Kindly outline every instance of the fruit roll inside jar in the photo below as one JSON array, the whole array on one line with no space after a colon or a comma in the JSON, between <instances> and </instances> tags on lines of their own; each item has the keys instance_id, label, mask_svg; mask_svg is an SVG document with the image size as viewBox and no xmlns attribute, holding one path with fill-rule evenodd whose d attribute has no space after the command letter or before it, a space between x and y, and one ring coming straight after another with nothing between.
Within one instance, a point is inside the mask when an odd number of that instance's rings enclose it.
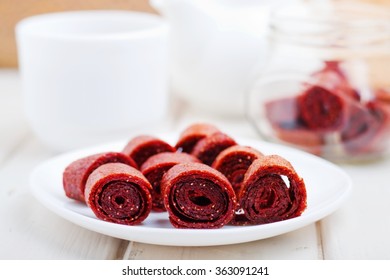
<instances>
[{"instance_id":1,"label":"fruit roll inside jar","mask_svg":"<svg viewBox=\"0 0 390 280\"><path fill-rule=\"evenodd\" d=\"M346 72L342 67L341 61L333 60L325 60L323 63L323 67L319 70L310 75L309 82L312 84L323 86L325 88L330 91L337 91L342 95L347 96L359 102L360 98L359 93L355 87L350 82Z\"/></svg>"},{"instance_id":2,"label":"fruit roll inside jar","mask_svg":"<svg viewBox=\"0 0 390 280\"><path fill-rule=\"evenodd\" d=\"M298 98L298 107L300 112L300 116L304 124L310 129L314 131L334 131L342 127L347 118L347 102L346 97L335 91L331 91L324 87L318 85L314 85L307 88Z\"/></svg>"},{"instance_id":3,"label":"fruit roll inside jar","mask_svg":"<svg viewBox=\"0 0 390 280\"><path fill-rule=\"evenodd\" d=\"M386 135L384 125L386 121L382 116L377 117L376 109L370 107L378 101L388 102L389 98L390 80L387 75L390 62L390 36L389 11L378 6L360 3L344 3L337 1L329 5L323 5L317 1L309 1L313 3L295 3L271 10L268 25L268 34L266 42L269 50L267 60L259 60L259 64L255 69L248 87L245 105L248 118L261 137L276 142L293 146L337 162L356 162L389 156L390 148L389 135Z\"/></svg>"},{"instance_id":4,"label":"fruit roll inside jar","mask_svg":"<svg viewBox=\"0 0 390 280\"><path fill-rule=\"evenodd\" d=\"M211 124L205 123L196 123L189 126L181 133L177 142L175 146L175 148L179 151L187 153L191 153L194 147L198 141L216 132L219 132L219 129L215 126Z\"/></svg>"},{"instance_id":5,"label":"fruit roll inside jar","mask_svg":"<svg viewBox=\"0 0 390 280\"><path fill-rule=\"evenodd\" d=\"M180 163L191 162L200 162L197 158L191 155L186 153L170 152L164 152L152 156L141 166L140 170L143 174L148 180L151 184L153 188L152 191L152 197L153 203L152 210L159 212L166 211L163 200L163 197L161 191L161 180L163 176L169 169L175 165Z\"/></svg>"},{"instance_id":6,"label":"fruit roll inside jar","mask_svg":"<svg viewBox=\"0 0 390 280\"><path fill-rule=\"evenodd\" d=\"M298 101L296 97L285 97L278 99L267 101L264 105L265 118L269 121L269 123L276 137L281 140L281 142L295 145L299 147L305 147L306 150L314 154L320 155L322 151L325 140L323 133L309 129L303 122L300 117L300 113L298 107Z\"/></svg>"},{"instance_id":7,"label":"fruit roll inside jar","mask_svg":"<svg viewBox=\"0 0 390 280\"><path fill-rule=\"evenodd\" d=\"M168 143L161 139L150 135L140 135L131 139L126 145L123 150L123 153L133 158L139 167L151 156L163 152L174 152L177 150Z\"/></svg>"},{"instance_id":8,"label":"fruit roll inside jar","mask_svg":"<svg viewBox=\"0 0 390 280\"><path fill-rule=\"evenodd\" d=\"M290 162L278 155L269 155L255 160L249 168L245 176L238 199L241 208L241 217L235 217L243 224L263 224L285 220L300 216L306 208L307 202L307 198L306 189L304 181L296 172Z\"/></svg>"},{"instance_id":9,"label":"fruit roll inside jar","mask_svg":"<svg viewBox=\"0 0 390 280\"><path fill-rule=\"evenodd\" d=\"M233 217L236 204L236 197L233 188L225 176L216 170L202 163L182 163L174 166L164 175L161 184L164 197L164 203L169 215L169 219L172 225L177 228L208 229L220 228L229 223Z\"/></svg>"},{"instance_id":10,"label":"fruit roll inside jar","mask_svg":"<svg viewBox=\"0 0 390 280\"><path fill-rule=\"evenodd\" d=\"M148 181L140 171L127 165L119 163L109 163L101 166L92 172L88 179L86 184L85 195L87 204L98 218L105 221L119 224L130 225L135 225L139 224L146 219L151 211L152 205L152 200L151 191L152 187Z\"/></svg>"},{"instance_id":11,"label":"fruit roll inside jar","mask_svg":"<svg viewBox=\"0 0 390 280\"><path fill-rule=\"evenodd\" d=\"M388 140L390 135L390 105L378 100L372 100L365 104L353 107L350 119L341 132L341 140L346 153L351 156L357 156L367 154L374 156L379 156L386 148L389 142Z\"/></svg>"},{"instance_id":12,"label":"fruit roll inside jar","mask_svg":"<svg viewBox=\"0 0 390 280\"><path fill-rule=\"evenodd\" d=\"M85 185L89 175L97 168L102 165L107 163L118 162L126 164L133 167L138 168L138 167L134 160L130 157L122 153L116 152L107 152L95 154L78 159L68 165L65 169L63 173L63 185L66 196L72 199L74 199L85 203L85 198L84 193L85 189Z\"/></svg>"}]
</instances>

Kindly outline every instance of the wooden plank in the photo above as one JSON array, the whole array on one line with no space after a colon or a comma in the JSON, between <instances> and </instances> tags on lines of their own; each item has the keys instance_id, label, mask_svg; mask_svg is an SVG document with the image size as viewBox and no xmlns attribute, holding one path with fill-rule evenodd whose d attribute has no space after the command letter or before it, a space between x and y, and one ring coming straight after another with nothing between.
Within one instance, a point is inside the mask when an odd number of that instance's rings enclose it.
<instances>
[{"instance_id":1,"label":"wooden plank","mask_svg":"<svg viewBox=\"0 0 390 280\"><path fill-rule=\"evenodd\" d=\"M264 259L273 260L298 259L309 260L322 258L321 242L318 238L315 223L301 229L285 234L271 238L239 244L219 246L195 247L185 247L163 246L131 242L127 251L124 257L127 259L145 260L150 259L183 259L187 260L194 259Z\"/></svg>"},{"instance_id":2,"label":"wooden plank","mask_svg":"<svg viewBox=\"0 0 390 280\"><path fill-rule=\"evenodd\" d=\"M389 184L390 178L390 158L374 162L358 165L344 165L343 167L346 171L353 179L354 185L352 195L345 205L332 215L322 221L322 235L324 255L326 259L390 259L390 220L389 216L390 210L390 202L389 204L390 192Z\"/></svg>"}]
</instances>

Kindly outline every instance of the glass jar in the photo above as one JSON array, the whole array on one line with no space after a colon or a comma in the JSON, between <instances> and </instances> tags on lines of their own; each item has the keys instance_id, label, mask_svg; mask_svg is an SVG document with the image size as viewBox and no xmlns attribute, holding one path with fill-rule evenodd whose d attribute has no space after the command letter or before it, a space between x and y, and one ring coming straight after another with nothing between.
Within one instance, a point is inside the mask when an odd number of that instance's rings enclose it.
<instances>
[{"instance_id":1,"label":"glass jar","mask_svg":"<svg viewBox=\"0 0 390 280\"><path fill-rule=\"evenodd\" d=\"M256 71L247 96L247 113L250 121L265 139L293 146L334 161L370 159L383 155L389 150L390 141L390 14L388 10L371 5L337 5L327 3L285 7L271 12L269 31L269 51L268 60L259 67Z\"/></svg>"}]
</instances>

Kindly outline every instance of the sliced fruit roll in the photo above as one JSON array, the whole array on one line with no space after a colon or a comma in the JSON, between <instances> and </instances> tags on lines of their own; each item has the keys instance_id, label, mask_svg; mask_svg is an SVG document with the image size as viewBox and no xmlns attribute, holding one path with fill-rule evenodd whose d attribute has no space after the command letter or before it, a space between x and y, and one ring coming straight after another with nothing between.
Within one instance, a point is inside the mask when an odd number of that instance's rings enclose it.
<instances>
[{"instance_id":1,"label":"sliced fruit roll","mask_svg":"<svg viewBox=\"0 0 390 280\"><path fill-rule=\"evenodd\" d=\"M152 207L152 202L151 191L152 187L148 181L140 171L127 165L119 163L109 163L99 167L91 173L86 183L85 195L87 204L99 219L109 222L127 225L134 225L139 224L146 219L150 212Z\"/></svg>"},{"instance_id":2,"label":"sliced fruit roll","mask_svg":"<svg viewBox=\"0 0 390 280\"><path fill-rule=\"evenodd\" d=\"M232 146L237 145L236 141L232 138L226 134L221 132L216 132L198 141L192 150L191 154L198 158L203 164L211 165L216 158L219 154L221 152L225 149Z\"/></svg>"},{"instance_id":3,"label":"sliced fruit roll","mask_svg":"<svg viewBox=\"0 0 390 280\"><path fill-rule=\"evenodd\" d=\"M290 162L283 158L277 155L268 155L260 158L254 161L248 170L243 181L241 190L238 197L240 207L243 216L235 218L243 224L262 224L280 221L300 216L306 208L307 202L306 188L304 181L296 172Z\"/></svg>"},{"instance_id":4,"label":"sliced fruit roll","mask_svg":"<svg viewBox=\"0 0 390 280\"><path fill-rule=\"evenodd\" d=\"M354 87L349 80L347 73L343 68L343 61L324 61L324 65L320 70L313 73L310 78L310 83L321 86L332 92L336 91L343 95L352 99L356 101L360 101L360 96L358 92L354 88Z\"/></svg>"},{"instance_id":5,"label":"sliced fruit roll","mask_svg":"<svg viewBox=\"0 0 390 280\"><path fill-rule=\"evenodd\" d=\"M130 157L122 153L114 152L107 152L105 153L100 153L84 157L74 161L68 165L65 169L63 173L63 185L66 196L68 197L85 203L85 198L84 194L85 188L85 184L89 176L95 169L104 164L112 162L118 162L126 164L133 167L138 167L134 160Z\"/></svg>"},{"instance_id":6,"label":"sliced fruit roll","mask_svg":"<svg viewBox=\"0 0 390 280\"><path fill-rule=\"evenodd\" d=\"M194 147L198 141L214 133L219 131L219 129L215 126L211 124L205 123L196 123L187 127L180 135L175 147L178 151L189 153L191 153Z\"/></svg>"},{"instance_id":7,"label":"sliced fruit roll","mask_svg":"<svg viewBox=\"0 0 390 280\"><path fill-rule=\"evenodd\" d=\"M232 186L224 175L211 167L201 163L183 163L174 166L163 176L161 186L164 197L164 203L169 215L169 219L173 226L177 228L209 229L220 228L230 222L233 217L236 204L236 197Z\"/></svg>"},{"instance_id":8,"label":"sliced fruit roll","mask_svg":"<svg viewBox=\"0 0 390 280\"><path fill-rule=\"evenodd\" d=\"M314 85L305 90L298 98L298 104L300 113L300 117L305 125L310 129L317 131L334 131L340 129L345 123L347 116L347 98L341 95L335 91L331 91L322 86Z\"/></svg>"},{"instance_id":9,"label":"sliced fruit roll","mask_svg":"<svg viewBox=\"0 0 390 280\"><path fill-rule=\"evenodd\" d=\"M321 155L324 144L324 134L314 130L309 129L301 120L299 115L298 98L294 97L286 97L283 98L272 100L265 104L265 115L272 129L273 136L282 141L291 144L296 145L314 154Z\"/></svg>"},{"instance_id":10,"label":"sliced fruit roll","mask_svg":"<svg viewBox=\"0 0 390 280\"><path fill-rule=\"evenodd\" d=\"M151 156L163 152L175 152L176 149L166 142L156 137L148 135L140 135L131 139L126 145L123 150L123 153L133 158L139 167Z\"/></svg>"},{"instance_id":11,"label":"sliced fruit roll","mask_svg":"<svg viewBox=\"0 0 390 280\"><path fill-rule=\"evenodd\" d=\"M222 151L213 162L212 167L217 170L224 174L231 184L237 196L239 193L244 176L247 170L254 160L263 156L264 156L261 152L251 147L247 146L236 145L228 148Z\"/></svg>"},{"instance_id":12,"label":"sliced fruit roll","mask_svg":"<svg viewBox=\"0 0 390 280\"><path fill-rule=\"evenodd\" d=\"M197 158L191 155L186 153L170 152L164 152L152 156L146 160L140 169L143 174L148 180L151 184L153 188L152 193L152 197L153 203L152 210L160 212L166 211L164 204L160 186L162 177L169 169L175 165L180 163L191 162L200 162Z\"/></svg>"},{"instance_id":13,"label":"sliced fruit roll","mask_svg":"<svg viewBox=\"0 0 390 280\"><path fill-rule=\"evenodd\" d=\"M341 140L346 151L351 155L369 154L376 155L383 154L388 145L388 138L390 134L390 105L379 100L371 100L363 105L358 105L352 108L349 120L341 132Z\"/></svg>"}]
</instances>

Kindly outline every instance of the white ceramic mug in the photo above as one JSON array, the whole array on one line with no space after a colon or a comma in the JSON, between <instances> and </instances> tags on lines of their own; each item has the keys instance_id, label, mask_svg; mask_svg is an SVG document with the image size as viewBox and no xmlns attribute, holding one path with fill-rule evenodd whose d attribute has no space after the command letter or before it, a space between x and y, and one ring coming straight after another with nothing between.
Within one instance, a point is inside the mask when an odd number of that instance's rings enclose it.
<instances>
[{"instance_id":1,"label":"white ceramic mug","mask_svg":"<svg viewBox=\"0 0 390 280\"><path fill-rule=\"evenodd\" d=\"M167 112L169 96L169 71L168 42L169 30L167 25L158 15L126 11L75 11L34 16L23 20L17 24L16 31L19 63L26 114L33 130L44 143L57 150L67 150L97 143L128 135L132 128L155 124L163 119Z\"/></svg>"}]
</instances>

